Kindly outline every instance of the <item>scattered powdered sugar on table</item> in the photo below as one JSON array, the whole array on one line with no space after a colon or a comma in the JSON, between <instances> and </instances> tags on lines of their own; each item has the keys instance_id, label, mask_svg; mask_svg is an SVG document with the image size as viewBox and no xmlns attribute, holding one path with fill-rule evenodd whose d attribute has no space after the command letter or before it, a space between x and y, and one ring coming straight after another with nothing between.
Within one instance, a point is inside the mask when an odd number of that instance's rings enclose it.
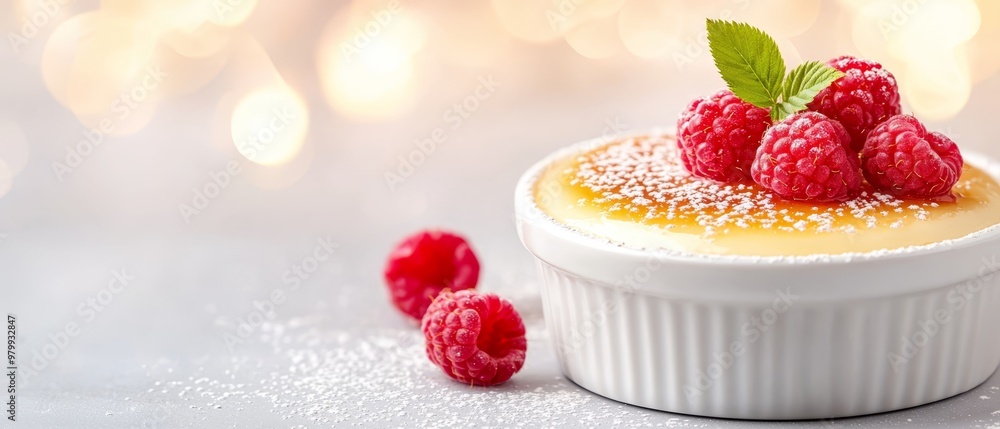
<instances>
[{"instance_id":1,"label":"scattered powdered sugar on table","mask_svg":"<svg viewBox=\"0 0 1000 429\"><path fill-rule=\"evenodd\" d=\"M810 205L776 200L770 193L752 184L725 184L693 177L682 166L673 138L663 135L652 135L627 138L577 156L578 166L565 172L572 175L569 183L597 194L593 201L581 200L578 205L597 204L606 207L606 213L632 216L647 220L691 220L704 228L706 236L728 228L762 227L788 231L855 232L858 225L871 229L886 224L893 228L902 227L901 217L926 221L929 214L925 207L937 207L936 203L905 204L903 200L866 188L855 199L839 204ZM892 221L880 221L891 216Z\"/></svg>"},{"instance_id":2,"label":"scattered powdered sugar on table","mask_svg":"<svg viewBox=\"0 0 1000 429\"><path fill-rule=\"evenodd\" d=\"M404 330L325 331L319 326L292 319L289 323L269 323L262 327L261 346L270 351L267 357L233 356L222 373L200 369L197 375L171 380L168 372L148 393L154 395L173 395L191 403L192 412L206 413L263 408L292 423L310 422L308 427L373 426L411 427L554 426L591 427L608 425L658 427L707 427L686 417L629 406L599 397L577 387L563 377L531 370L531 362L508 383L490 388L468 386L449 379L426 358L422 335L418 329ZM545 332L541 325L528 325L529 351L535 360L549 351Z\"/></svg>"}]
</instances>

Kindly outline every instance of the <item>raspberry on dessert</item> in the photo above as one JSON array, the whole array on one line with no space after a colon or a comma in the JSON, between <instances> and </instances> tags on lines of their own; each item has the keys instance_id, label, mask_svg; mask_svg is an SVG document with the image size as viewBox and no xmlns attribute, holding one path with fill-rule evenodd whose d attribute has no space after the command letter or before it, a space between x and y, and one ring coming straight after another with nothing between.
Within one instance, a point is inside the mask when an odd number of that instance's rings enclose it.
<instances>
[{"instance_id":1,"label":"raspberry on dessert","mask_svg":"<svg viewBox=\"0 0 1000 429\"><path fill-rule=\"evenodd\" d=\"M930 132L914 117L909 115L899 115L890 118L873 129L867 139L861 154L863 172L868 182L878 189L900 197L935 197L947 195L960 177L963 165L963 159L957 145L942 133Z\"/></svg>"},{"instance_id":2,"label":"raspberry on dessert","mask_svg":"<svg viewBox=\"0 0 1000 429\"><path fill-rule=\"evenodd\" d=\"M395 306L405 314L419 321L434 298L444 289L459 290L474 288L478 281L480 266L477 257L464 238L449 232L431 230L422 231L408 237L393 250L389 256L384 272L385 279Z\"/></svg>"},{"instance_id":3,"label":"raspberry on dessert","mask_svg":"<svg viewBox=\"0 0 1000 429\"><path fill-rule=\"evenodd\" d=\"M728 90L722 90L711 96L695 99L681 114L677 123L677 140L683 165L692 175L722 182L733 182L748 179L751 165L762 135L772 123L767 109L760 108L741 100Z\"/></svg>"},{"instance_id":4,"label":"raspberry on dessert","mask_svg":"<svg viewBox=\"0 0 1000 429\"><path fill-rule=\"evenodd\" d=\"M752 166L752 176L757 183L785 199L822 202L845 201L854 195L861 186L861 176L858 155L850 149L850 137L844 127L836 121L816 112L803 112L791 116L770 128L764 135Z\"/></svg>"},{"instance_id":5,"label":"raspberry on dessert","mask_svg":"<svg viewBox=\"0 0 1000 429\"><path fill-rule=\"evenodd\" d=\"M870 130L888 118L901 113L900 97L897 84L893 75L876 62L849 56L844 56L827 61L828 65L844 73L843 77L839 78L826 88L820 91L808 105L809 110L821 113L841 123L851 136L852 149L860 151Z\"/></svg>"},{"instance_id":6,"label":"raspberry on dessert","mask_svg":"<svg viewBox=\"0 0 1000 429\"><path fill-rule=\"evenodd\" d=\"M428 309L422 320L422 329L426 342L426 351L429 359L453 379L474 385L491 386L505 382L523 366L527 345L524 326L521 318L510 302L494 294L477 292L473 290L465 290L454 293L450 291L441 292Z\"/></svg>"}]
</instances>

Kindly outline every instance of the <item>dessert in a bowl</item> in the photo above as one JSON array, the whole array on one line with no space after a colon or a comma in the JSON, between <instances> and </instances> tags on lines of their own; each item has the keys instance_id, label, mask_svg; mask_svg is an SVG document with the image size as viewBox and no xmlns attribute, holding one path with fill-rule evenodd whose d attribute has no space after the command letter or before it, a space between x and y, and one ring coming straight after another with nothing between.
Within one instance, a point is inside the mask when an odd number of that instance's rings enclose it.
<instances>
[{"instance_id":1,"label":"dessert in a bowl","mask_svg":"<svg viewBox=\"0 0 1000 429\"><path fill-rule=\"evenodd\" d=\"M853 416L918 406L964 392L987 380L1000 363L1000 274L1000 164L975 154L963 153L949 137L929 130L915 117L902 114L896 79L876 62L850 57L804 63L786 74L776 44L761 31L743 24L708 21L711 53L729 90L695 100L680 113L676 130L581 142L554 153L529 169L519 181L514 198L519 237L538 262L546 323L564 374L583 388L622 402L673 412L744 419L803 419Z\"/></svg>"},{"instance_id":2,"label":"dessert in a bowl","mask_svg":"<svg viewBox=\"0 0 1000 429\"><path fill-rule=\"evenodd\" d=\"M612 141L554 161L543 170L534 189L535 200L541 210L556 221L571 228L632 247L705 254L759 256L791 256L870 252L924 245L960 238L1000 222L1000 184L980 167L967 165L953 190L954 196L940 199L902 199L879 191L866 184L858 196L844 203L832 204L781 200L752 182L725 184L693 177L682 165L673 136L669 134L647 134Z\"/></svg>"},{"instance_id":3,"label":"dessert in a bowl","mask_svg":"<svg viewBox=\"0 0 1000 429\"><path fill-rule=\"evenodd\" d=\"M546 321L563 373L580 386L618 401L671 412L743 419L808 419L861 415L921 405L966 391L986 380L1000 364L1000 339L994 334L1000 320L1000 190L1000 165L966 153L967 164L951 201L901 199L867 189L850 201L835 203L782 201L754 184L724 185L688 176L678 169L672 134L653 133L611 141L586 141L557 152L525 172L514 196L519 233L525 246L537 257Z\"/></svg>"}]
</instances>

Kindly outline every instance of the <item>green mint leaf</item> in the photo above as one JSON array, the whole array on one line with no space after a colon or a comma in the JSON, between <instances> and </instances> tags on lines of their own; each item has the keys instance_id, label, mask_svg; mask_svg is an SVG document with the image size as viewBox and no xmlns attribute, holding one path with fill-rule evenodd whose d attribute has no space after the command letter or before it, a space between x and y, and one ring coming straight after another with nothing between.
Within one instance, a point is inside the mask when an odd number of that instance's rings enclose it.
<instances>
[{"instance_id":1,"label":"green mint leaf","mask_svg":"<svg viewBox=\"0 0 1000 429\"><path fill-rule=\"evenodd\" d=\"M818 93L837 79L843 76L842 72L816 61L810 61L802 64L790 71L782 86L781 101L771 111L772 118L777 121L806 108L807 104L811 102Z\"/></svg>"},{"instance_id":2,"label":"green mint leaf","mask_svg":"<svg viewBox=\"0 0 1000 429\"><path fill-rule=\"evenodd\" d=\"M764 32L748 24L708 19L707 24L709 47L715 63L723 79L734 94L741 99L762 108L771 108L778 105L782 89L782 83L786 69L776 42Z\"/></svg>"}]
</instances>

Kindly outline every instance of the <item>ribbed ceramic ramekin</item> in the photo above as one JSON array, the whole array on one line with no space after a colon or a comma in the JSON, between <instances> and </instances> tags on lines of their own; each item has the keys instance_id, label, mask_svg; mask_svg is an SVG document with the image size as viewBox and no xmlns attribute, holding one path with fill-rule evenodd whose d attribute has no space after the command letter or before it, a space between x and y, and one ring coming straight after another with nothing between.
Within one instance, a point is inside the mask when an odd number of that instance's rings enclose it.
<instances>
[{"instance_id":1,"label":"ribbed ceramic ramekin","mask_svg":"<svg viewBox=\"0 0 1000 429\"><path fill-rule=\"evenodd\" d=\"M556 152L527 171L518 183L515 199L519 236L538 261L546 321L563 373L577 384L602 396L635 405L679 413L742 419L806 419L852 416L900 409L936 401L968 390L985 381L1000 364L1000 235L997 225L956 240L925 246L869 253L788 257L760 257L683 254L631 248L593 237L558 223L536 207L533 192L536 179L549 163L602 143L595 139ZM979 156L966 155L966 161L997 174L998 166Z\"/></svg>"}]
</instances>

